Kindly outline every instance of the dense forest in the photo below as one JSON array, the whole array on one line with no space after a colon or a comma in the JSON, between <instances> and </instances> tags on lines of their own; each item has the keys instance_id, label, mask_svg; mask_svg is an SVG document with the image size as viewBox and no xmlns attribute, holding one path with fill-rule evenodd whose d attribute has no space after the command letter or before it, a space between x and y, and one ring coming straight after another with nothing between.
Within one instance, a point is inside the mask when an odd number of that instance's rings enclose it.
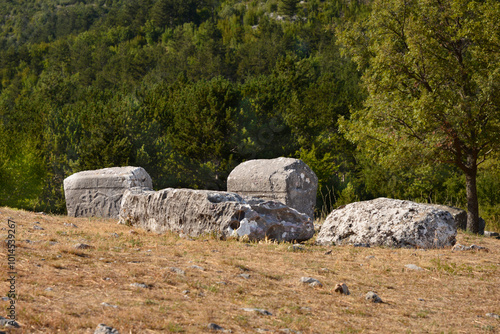
<instances>
[{"instance_id":1,"label":"dense forest","mask_svg":"<svg viewBox=\"0 0 500 334\"><path fill-rule=\"evenodd\" d=\"M366 0L111 0L0 0L0 205L57 213L65 213L63 179L80 170L129 165L144 167L152 177L155 188L178 187L224 190L227 176L236 165L245 160L285 156L303 159L319 177L317 217L340 205L381 196L445 204L466 208L465 177L454 164L400 163L384 164L373 158L373 150L366 151L348 135L342 123L350 119L352 111L361 109L368 96L367 88L360 84L364 68L352 60L339 41L339 33L370 14L371 1ZM491 229L500 227L500 160L493 155L479 167L477 182L480 212Z\"/></svg>"}]
</instances>

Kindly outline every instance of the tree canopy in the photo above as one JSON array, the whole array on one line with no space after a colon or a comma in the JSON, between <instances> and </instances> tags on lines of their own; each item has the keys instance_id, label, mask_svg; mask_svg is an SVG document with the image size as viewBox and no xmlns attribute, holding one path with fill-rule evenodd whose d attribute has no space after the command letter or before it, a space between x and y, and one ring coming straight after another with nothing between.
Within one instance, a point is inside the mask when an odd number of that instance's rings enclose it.
<instances>
[{"instance_id":1,"label":"tree canopy","mask_svg":"<svg viewBox=\"0 0 500 334\"><path fill-rule=\"evenodd\" d=\"M365 20L356 22L342 33L342 42L364 72L362 82L368 94L364 107L354 112L349 122L344 123L351 139L362 144L371 157L385 164L421 164L452 163L465 174L468 212L468 230L477 233L479 229L479 219L476 180L479 165L497 153L500 146L500 28L500 1L444 0L374 0L371 13Z\"/></svg>"}]
</instances>

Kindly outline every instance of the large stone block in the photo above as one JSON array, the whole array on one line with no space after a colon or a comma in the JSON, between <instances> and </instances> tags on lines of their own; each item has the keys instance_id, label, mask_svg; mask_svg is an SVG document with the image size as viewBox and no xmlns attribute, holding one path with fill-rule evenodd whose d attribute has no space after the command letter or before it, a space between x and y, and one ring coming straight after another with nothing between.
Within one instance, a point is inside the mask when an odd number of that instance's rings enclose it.
<instances>
[{"instance_id":1,"label":"large stone block","mask_svg":"<svg viewBox=\"0 0 500 334\"><path fill-rule=\"evenodd\" d=\"M75 217L103 217L118 218L120 206L123 194L128 189L134 187L139 187L152 188L152 180L148 173L141 167L115 167L96 170L83 171L73 174L64 180L64 188L68 215Z\"/></svg>"},{"instance_id":2,"label":"large stone block","mask_svg":"<svg viewBox=\"0 0 500 334\"><path fill-rule=\"evenodd\" d=\"M457 229L466 230L467 228L467 212L464 210L455 207L445 206L447 205L433 204L426 204L432 206L438 209L448 211L453 217L455 221ZM479 220L479 234L484 234L485 224L485 223L484 219L480 217Z\"/></svg>"},{"instance_id":3,"label":"large stone block","mask_svg":"<svg viewBox=\"0 0 500 334\"><path fill-rule=\"evenodd\" d=\"M317 193L318 179L314 172L302 161L297 159L280 157L282 158L252 160L242 163L235 168L230 174L227 180L227 187L228 191L237 193L243 196L248 196L271 200L278 201L299 211L306 214L313 219Z\"/></svg>"},{"instance_id":4,"label":"large stone block","mask_svg":"<svg viewBox=\"0 0 500 334\"><path fill-rule=\"evenodd\" d=\"M333 211L326 219L322 226L316 241L321 244L365 244L378 246L383 245L393 247L437 248L455 245L457 231L454 219L449 212L437 209L429 205L406 201L383 198L379 198L374 200L352 203Z\"/></svg>"},{"instance_id":5,"label":"large stone block","mask_svg":"<svg viewBox=\"0 0 500 334\"><path fill-rule=\"evenodd\" d=\"M314 225L308 216L278 202L252 198L244 199L237 194L217 191L167 188L159 191L149 191L139 188L135 188L125 192L122 201L119 218L120 223L139 227L159 233L170 231L181 233L195 237L200 235L214 233L224 238L231 236L241 237L246 236L251 240L258 240L266 238L282 241L302 241L310 239L314 233Z\"/></svg>"}]
</instances>

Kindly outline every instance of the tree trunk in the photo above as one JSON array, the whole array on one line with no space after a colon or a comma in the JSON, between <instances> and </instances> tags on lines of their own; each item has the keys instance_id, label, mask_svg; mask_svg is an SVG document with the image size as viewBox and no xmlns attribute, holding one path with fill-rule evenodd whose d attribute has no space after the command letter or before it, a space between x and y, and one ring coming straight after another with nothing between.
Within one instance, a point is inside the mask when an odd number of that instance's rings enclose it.
<instances>
[{"instance_id":1,"label":"tree trunk","mask_svg":"<svg viewBox=\"0 0 500 334\"><path fill-rule=\"evenodd\" d=\"M476 234L480 234L479 213L477 192L476 178L477 174L477 167L474 163L472 167L471 165L466 173L466 180L467 202L467 231Z\"/></svg>"}]
</instances>

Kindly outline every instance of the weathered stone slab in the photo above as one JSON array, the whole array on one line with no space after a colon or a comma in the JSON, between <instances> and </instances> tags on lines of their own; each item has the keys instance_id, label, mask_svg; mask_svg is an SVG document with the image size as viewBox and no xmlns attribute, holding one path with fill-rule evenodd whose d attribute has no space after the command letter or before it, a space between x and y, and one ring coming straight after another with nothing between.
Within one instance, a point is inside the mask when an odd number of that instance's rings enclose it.
<instances>
[{"instance_id":1,"label":"weathered stone slab","mask_svg":"<svg viewBox=\"0 0 500 334\"><path fill-rule=\"evenodd\" d=\"M448 211L453 217L455 221L457 229L466 230L467 226L467 212L464 210L454 207L444 205L436 204L426 204L441 210ZM485 223L484 219L480 217L479 220L479 234L484 234L485 224Z\"/></svg>"},{"instance_id":2,"label":"weathered stone slab","mask_svg":"<svg viewBox=\"0 0 500 334\"><path fill-rule=\"evenodd\" d=\"M352 203L333 211L326 219L317 238L317 242L321 244L365 244L376 246L434 248L453 246L456 240L456 227L454 219L449 212L437 209L425 204L385 198L379 198L374 200Z\"/></svg>"},{"instance_id":3,"label":"weathered stone slab","mask_svg":"<svg viewBox=\"0 0 500 334\"><path fill-rule=\"evenodd\" d=\"M130 225L139 226L147 230L158 232L172 231L196 237L205 234L214 233L222 237L234 236L239 237L247 236L251 240L258 240L266 238L282 241L302 241L310 239L314 233L314 227L310 217L296 210L278 202L252 198L245 199L234 193L204 190L178 189L169 188L158 191L150 191L139 188L134 188L125 192L122 201L119 219L120 223Z\"/></svg>"},{"instance_id":4,"label":"weathered stone slab","mask_svg":"<svg viewBox=\"0 0 500 334\"><path fill-rule=\"evenodd\" d=\"M251 160L238 165L230 174L227 180L227 188L229 192L234 192L244 196L248 196L271 200L278 201L297 210L306 214L313 219L317 193L318 179L314 172L302 161L298 159L280 157L275 159L265 159Z\"/></svg>"},{"instance_id":5,"label":"weathered stone slab","mask_svg":"<svg viewBox=\"0 0 500 334\"><path fill-rule=\"evenodd\" d=\"M75 217L104 217L117 218L119 213L120 205L123 194L127 189L134 187L139 187L152 188L152 180L148 173L141 167L115 167L96 170L83 171L72 175L64 180L64 188L68 215Z\"/></svg>"}]
</instances>

